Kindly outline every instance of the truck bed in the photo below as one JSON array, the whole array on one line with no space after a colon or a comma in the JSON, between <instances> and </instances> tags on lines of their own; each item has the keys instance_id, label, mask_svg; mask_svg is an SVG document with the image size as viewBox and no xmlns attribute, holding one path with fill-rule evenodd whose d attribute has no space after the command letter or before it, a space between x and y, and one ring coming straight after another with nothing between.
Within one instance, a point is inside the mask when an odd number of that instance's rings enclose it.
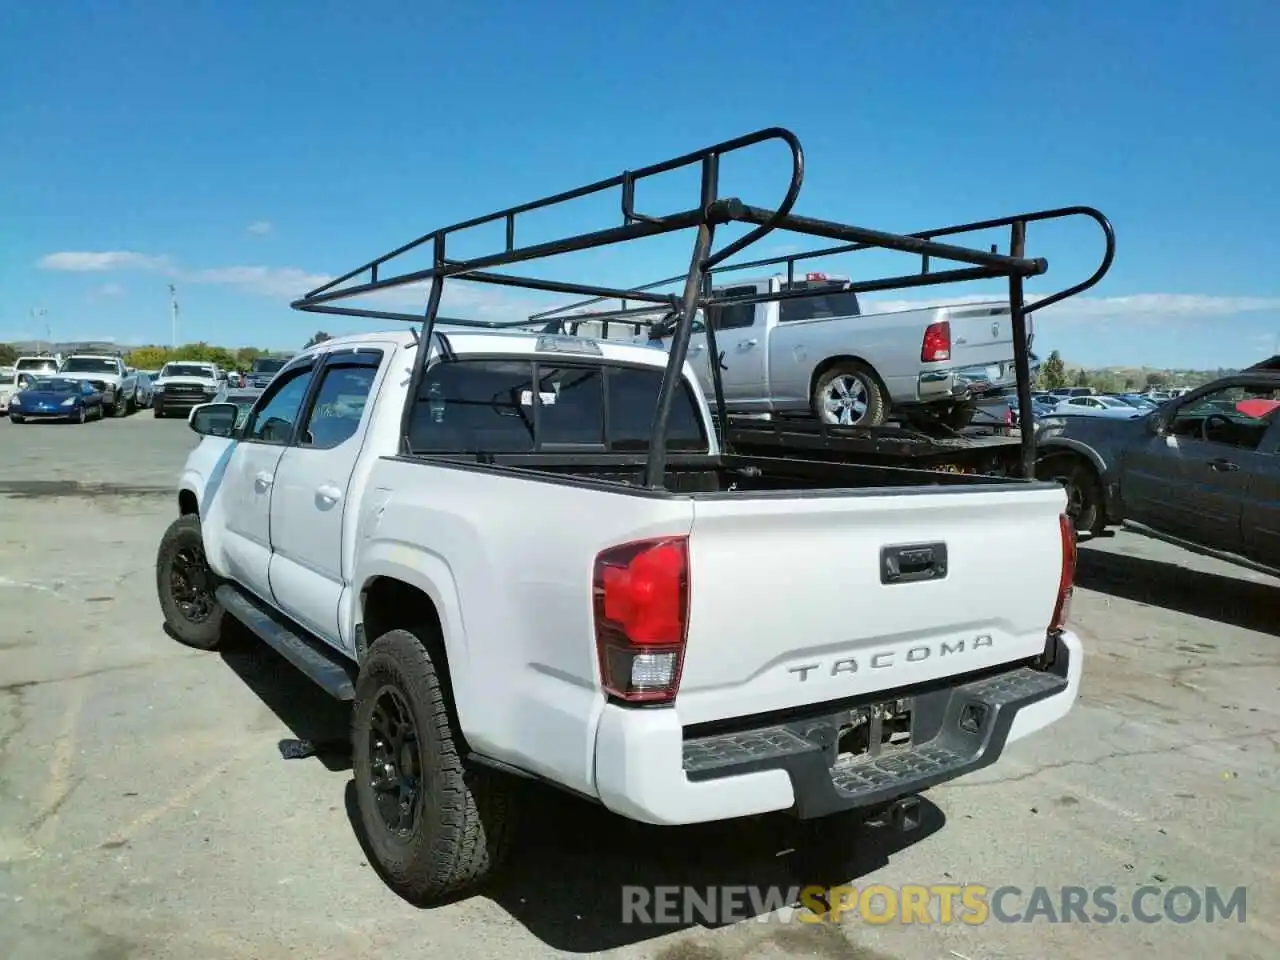
<instances>
[{"instance_id":1,"label":"truck bed","mask_svg":"<svg viewBox=\"0 0 1280 960\"><path fill-rule=\"evenodd\" d=\"M998 473L984 474L968 470L843 461L837 459L805 458L785 449L778 457L760 454L672 455L664 475L664 491L645 490L654 496L666 493L678 495L776 491L782 493L811 494L821 491L840 492L869 491L906 494L918 488L968 486L984 484L1028 486L1028 481ZM544 480L554 478L593 485L643 487L646 457L536 456L484 457L484 462L543 475ZM445 460L459 462L459 457L427 457L405 458L427 462ZM1008 442L991 445L991 449L1003 450L1009 447ZM957 451L968 451L970 447L956 446ZM980 443L972 449L986 449Z\"/></svg>"}]
</instances>

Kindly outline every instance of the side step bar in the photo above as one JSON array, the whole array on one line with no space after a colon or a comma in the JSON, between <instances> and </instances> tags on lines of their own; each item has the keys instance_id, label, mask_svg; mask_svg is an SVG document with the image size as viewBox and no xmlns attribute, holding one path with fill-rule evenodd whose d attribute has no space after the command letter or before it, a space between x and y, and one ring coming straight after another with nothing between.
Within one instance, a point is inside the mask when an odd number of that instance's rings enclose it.
<instances>
[{"instance_id":1,"label":"side step bar","mask_svg":"<svg viewBox=\"0 0 1280 960\"><path fill-rule=\"evenodd\" d=\"M293 624L246 592L231 584L223 584L216 589L217 600L227 612L333 697L342 701L354 701L355 668L340 654L305 634L300 627Z\"/></svg>"}]
</instances>

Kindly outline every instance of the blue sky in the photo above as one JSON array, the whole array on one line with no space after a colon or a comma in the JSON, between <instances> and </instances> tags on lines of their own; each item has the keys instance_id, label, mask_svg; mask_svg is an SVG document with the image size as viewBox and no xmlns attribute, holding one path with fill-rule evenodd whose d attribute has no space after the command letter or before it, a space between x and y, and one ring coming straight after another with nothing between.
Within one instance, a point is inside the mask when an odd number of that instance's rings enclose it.
<instances>
[{"instance_id":1,"label":"blue sky","mask_svg":"<svg viewBox=\"0 0 1280 960\"><path fill-rule=\"evenodd\" d=\"M1070 203L1094 204L1115 222L1119 256L1110 275L1088 295L1039 315L1036 347L1088 365L1241 366L1273 352L1280 340L1280 192L1277 182L1280 5L1271 0L1085 3L740 3L711 7L689 3L492 2L480 5L392 2L69 3L9 4L0 22L0 340L44 336L168 342L170 282L180 291L180 339L279 348L300 346L318 326L336 334L370 325L291 312L290 298L430 229L776 123L793 129L805 144L808 170L798 212L905 232ZM682 237L589 254L542 271L590 282L639 283L685 269L690 239ZM1095 233L1068 225L1030 229L1029 253L1048 257L1051 271L1028 288L1046 294L1090 272L1101 250ZM725 164L725 192L771 206L785 186L784 156L764 148ZM520 237L528 242L612 224L616 199L531 218ZM508 317L547 300L461 284L449 297L454 311ZM640 189L641 208L663 213L693 205L692 179L675 176ZM821 265L857 277L912 264L871 253ZM880 299L930 302L994 292L984 288L910 291ZM804 238L774 234L753 251L759 256L800 245ZM500 234L474 237L454 253L482 253ZM386 299L421 306L420 289Z\"/></svg>"}]
</instances>

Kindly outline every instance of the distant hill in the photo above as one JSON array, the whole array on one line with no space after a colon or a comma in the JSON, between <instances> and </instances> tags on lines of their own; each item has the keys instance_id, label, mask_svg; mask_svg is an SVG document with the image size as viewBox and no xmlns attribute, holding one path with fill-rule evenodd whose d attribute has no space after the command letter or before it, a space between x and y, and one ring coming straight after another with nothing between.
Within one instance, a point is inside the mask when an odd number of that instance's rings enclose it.
<instances>
[{"instance_id":1,"label":"distant hill","mask_svg":"<svg viewBox=\"0 0 1280 960\"><path fill-rule=\"evenodd\" d=\"M46 353L60 353L65 355L72 352L112 354L116 352L126 353L136 347L109 341L88 341L54 342L29 340L27 341L14 341L9 344L19 355Z\"/></svg>"}]
</instances>

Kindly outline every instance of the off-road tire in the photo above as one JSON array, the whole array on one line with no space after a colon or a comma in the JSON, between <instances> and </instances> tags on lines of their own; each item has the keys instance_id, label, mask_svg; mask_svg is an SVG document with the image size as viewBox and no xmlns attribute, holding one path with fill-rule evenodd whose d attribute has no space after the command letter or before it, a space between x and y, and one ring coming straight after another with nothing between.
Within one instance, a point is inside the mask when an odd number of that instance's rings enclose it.
<instances>
[{"instance_id":1,"label":"off-road tire","mask_svg":"<svg viewBox=\"0 0 1280 960\"><path fill-rule=\"evenodd\" d=\"M153 417L158 419L163 417L165 415L163 410L161 407L157 407L153 405Z\"/></svg>"},{"instance_id":2,"label":"off-road tire","mask_svg":"<svg viewBox=\"0 0 1280 960\"><path fill-rule=\"evenodd\" d=\"M135 413L138 408L136 391L127 401L125 407L125 411L126 415L131 415Z\"/></svg>"},{"instance_id":3,"label":"off-road tire","mask_svg":"<svg viewBox=\"0 0 1280 960\"><path fill-rule=\"evenodd\" d=\"M508 854L515 831L517 782L505 775L464 763L466 751L448 695L445 675L420 637L434 639L431 627L415 631L394 629L373 642L359 672L352 718L353 764L360 818L369 851L385 882L407 901L423 906L450 900L479 886L494 873ZM373 783L373 715L380 696L389 687L405 701L416 731L419 797L414 827L406 837L398 837L386 824L376 805Z\"/></svg>"},{"instance_id":4,"label":"off-road tire","mask_svg":"<svg viewBox=\"0 0 1280 960\"><path fill-rule=\"evenodd\" d=\"M172 574L175 560L182 550L198 550L200 557L204 556L200 520L196 513L178 517L170 526L162 538L158 551L156 565L157 590L166 625L173 636L185 645L202 650L215 650L223 639L223 622L226 613L211 592L216 589L217 579L211 570L206 572L210 583L211 602L208 616L198 621L189 620L174 595Z\"/></svg>"},{"instance_id":5,"label":"off-road tire","mask_svg":"<svg viewBox=\"0 0 1280 960\"><path fill-rule=\"evenodd\" d=\"M882 425L888 412L888 406L881 384L869 366L857 361L844 361L835 364L823 372L815 381L810 401L812 413L821 422L827 423L823 413L823 399L828 388L833 382L842 377L852 378L860 384L866 396L866 409L860 421L854 425L861 427L870 427Z\"/></svg>"}]
</instances>

